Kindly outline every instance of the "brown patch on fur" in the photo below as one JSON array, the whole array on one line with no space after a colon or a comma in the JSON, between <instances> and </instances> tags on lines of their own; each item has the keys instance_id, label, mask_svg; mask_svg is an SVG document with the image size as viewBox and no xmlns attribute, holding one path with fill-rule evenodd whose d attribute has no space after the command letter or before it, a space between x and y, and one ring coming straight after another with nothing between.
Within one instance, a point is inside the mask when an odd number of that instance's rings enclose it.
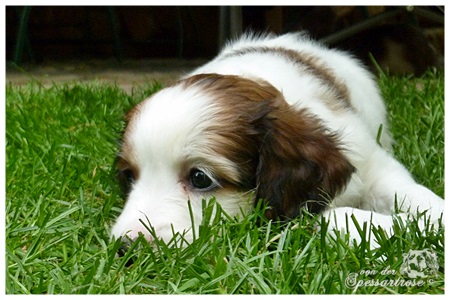
<instances>
[{"instance_id":1,"label":"brown patch on fur","mask_svg":"<svg viewBox=\"0 0 450 300\"><path fill-rule=\"evenodd\" d=\"M332 70L327 67L320 59L313 55L293 50L280 47L266 47L263 46L259 47L250 47L235 51L225 57L237 56L255 53L265 53L282 56L292 63L297 66L300 72L306 72L318 79L329 89L330 93L325 93L321 99L330 109L337 111L343 109L348 110L352 110L353 108L349 99L349 92L347 86L336 77Z\"/></svg>"},{"instance_id":2,"label":"brown patch on fur","mask_svg":"<svg viewBox=\"0 0 450 300\"><path fill-rule=\"evenodd\" d=\"M139 169L134 162L133 155L133 151L131 143L127 142L129 138L128 137L134 129L135 121L140 113L141 113L141 109L145 101L142 101L131 109L125 116L126 125L125 129L122 134L121 143L121 148L116 158L115 164L116 166L117 174L116 174L122 191L125 195L129 193L131 187L131 183L139 178Z\"/></svg>"},{"instance_id":3,"label":"brown patch on fur","mask_svg":"<svg viewBox=\"0 0 450 300\"><path fill-rule=\"evenodd\" d=\"M279 93L273 86L263 82L259 84L253 81L236 76L228 76L213 74L201 74L182 80L181 84L188 88L192 86L198 86L206 93L214 97L214 105L216 109L212 109L210 118L214 121L214 125L210 125L201 136L211 141L212 151L232 161L239 168L240 174L239 181L231 182L243 191L255 188L256 184L255 171L258 160L258 153L261 142L263 131L259 124L260 120L266 116L271 110L269 103L276 101L285 101L282 97L278 98Z\"/></svg>"},{"instance_id":4,"label":"brown patch on fur","mask_svg":"<svg viewBox=\"0 0 450 300\"><path fill-rule=\"evenodd\" d=\"M134 106L126 115L125 118L126 125L124 130L122 134L121 142L121 147L120 151L117 155L115 163L117 172L117 176L122 192L126 195L130 192L131 186L131 182L139 180L140 172L136 161L132 143L130 141L130 136L135 129L136 123L141 113L143 107L147 101L151 101L152 98L148 98Z\"/></svg>"},{"instance_id":5,"label":"brown patch on fur","mask_svg":"<svg viewBox=\"0 0 450 300\"><path fill-rule=\"evenodd\" d=\"M197 86L215 99L214 105L219 108L211 117L215 124L206 129L202 136L211 141L212 151L231 160L239 167L242 176L236 186L242 190L251 190L256 188L256 199L265 199L271 206L268 216L273 218L282 217L293 217L299 214L301 207L306 207L312 212L319 212L326 207L329 200L334 198L348 183L354 168L343 154L337 136L327 130L315 116L309 114L307 110L296 110L287 104L280 92L266 82L257 82L237 76L212 74L199 74L179 82L186 88Z\"/></svg>"}]
</instances>

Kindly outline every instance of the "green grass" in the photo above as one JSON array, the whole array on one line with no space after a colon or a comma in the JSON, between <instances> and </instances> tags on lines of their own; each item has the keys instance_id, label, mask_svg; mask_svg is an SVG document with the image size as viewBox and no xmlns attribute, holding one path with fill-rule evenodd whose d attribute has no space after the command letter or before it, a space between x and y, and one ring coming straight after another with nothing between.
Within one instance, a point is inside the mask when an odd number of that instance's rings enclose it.
<instances>
[{"instance_id":1,"label":"green grass","mask_svg":"<svg viewBox=\"0 0 450 300\"><path fill-rule=\"evenodd\" d=\"M137 87L130 96L117 87L97 84L56 85L47 89L36 83L21 87L7 86L6 93L6 294L115 294L119 293L136 294L150 293L163 294L205 293L254 294L307 294L340 293L382 294L389 293L444 293L444 230L422 234L415 230L417 223L398 224L395 235L389 239L375 229L373 233L379 236L380 249L370 250L366 244L350 246L345 237L330 241L324 232L312 229L317 218L307 215L285 224L270 222L261 217L262 207L240 221L211 214L213 202L205 202L205 220L216 218L212 225L203 224L197 240L190 247L179 248L159 242L153 247L139 238L122 259L115 255L121 243L110 241L108 232L124 204L115 181L113 164L125 112L159 87L153 85ZM395 154L412 172L417 180L443 197L444 143L444 76L429 74L422 78L381 77L380 84L387 101L396 142ZM411 250L429 249L437 254L440 269L436 277L429 278L421 287L381 286L382 280L403 279L399 272L403 254ZM357 273L357 279L372 285L355 288L346 284L353 273ZM135 263L128 267L126 261L132 257ZM385 270L394 270L394 274L386 274Z\"/></svg>"}]
</instances>

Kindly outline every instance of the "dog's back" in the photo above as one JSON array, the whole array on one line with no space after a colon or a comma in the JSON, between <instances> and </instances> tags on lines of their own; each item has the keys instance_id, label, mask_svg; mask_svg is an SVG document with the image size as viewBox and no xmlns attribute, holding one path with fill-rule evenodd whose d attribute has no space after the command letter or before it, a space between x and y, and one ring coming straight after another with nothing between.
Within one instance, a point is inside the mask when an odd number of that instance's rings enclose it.
<instances>
[{"instance_id":1,"label":"dog's back","mask_svg":"<svg viewBox=\"0 0 450 300\"><path fill-rule=\"evenodd\" d=\"M389 150L391 143L386 118L386 111L375 80L370 72L357 60L348 53L327 47L311 39L305 33L292 33L279 36L247 34L235 41L229 43L214 60L196 70L189 75L205 73L215 73L227 75L236 75L255 80L261 79L268 82L280 91L288 103L299 108L307 108L313 110L322 120L333 128L341 128L347 126L348 120L347 113L356 114L367 128L375 139L381 124L384 132L381 137L381 144ZM340 123L339 116L344 116L344 121Z\"/></svg>"}]
</instances>

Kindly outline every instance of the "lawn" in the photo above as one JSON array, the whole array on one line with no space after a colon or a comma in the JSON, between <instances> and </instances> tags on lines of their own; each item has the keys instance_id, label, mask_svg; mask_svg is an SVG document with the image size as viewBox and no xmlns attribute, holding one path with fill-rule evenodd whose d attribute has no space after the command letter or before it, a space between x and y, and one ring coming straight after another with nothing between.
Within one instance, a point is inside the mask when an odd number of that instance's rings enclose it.
<instances>
[{"instance_id":1,"label":"lawn","mask_svg":"<svg viewBox=\"0 0 450 300\"><path fill-rule=\"evenodd\" d=\"M6 229L6 294L221 294L292 294L355 293L362 294L421 293L444 294L444 230L419 233L415 223L397 224L394 237L388 239L376 228L372 232L379 237L380 248L371 251L367 244L353 245L344 237L331 241L325 233L312 229L317 217L306 215L285 224L270 222L261 217L262 207L239 221L211 213L214 201L204 201L205 220L214 219L213 225L203 224L198 237L190 246L183 248L161 242L152 247L139 238L122 258L115 255L121 244L110 240L109 231L124 204L114 177L114 163L125 112L137 103L161 87L156 84L135 87L130 96L118 87L94 82L89 84L55 85L46 89L36 82L22 87L6 86ZM430 73L421 78L390 77L382 76L379 81L389 109L393 132L396 139L395 154L411 171L417 180L443 197L444 190L444 76ZM404 257L411 250L426 250L436 254L439 266L438 272L423 279L411 279L400 272ZM126 264L130 258L134 264Z\"/></svg>"}]
</instances>

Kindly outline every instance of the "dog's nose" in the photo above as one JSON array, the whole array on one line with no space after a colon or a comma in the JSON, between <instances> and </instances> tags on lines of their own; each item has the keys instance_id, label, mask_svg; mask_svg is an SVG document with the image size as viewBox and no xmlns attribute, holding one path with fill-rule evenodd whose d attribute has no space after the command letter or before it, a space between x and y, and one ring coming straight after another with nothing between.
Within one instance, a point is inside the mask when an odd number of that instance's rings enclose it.
<instances>
[{"instance_id":1,"label":"dog's nose","mask_svg":"<svg viewBox=\"0 0 450 300\"><path fill-rule=\"evenodd\" d=\"M120 257L124 257L128 251L132 242L133 241L128 238L122 238L121 240L122 244L120 248L117 251L118 256ZM126 262L125 265L127 267L131 266L134 262L133 257L129 257Z\"/></svg>"},{"instance_id":2,"label":"dog's nose","mask_svg":"<svg viewBox=\"0 0 450 300\"><path fill-rule=\"evenodd\" d=\"M122 238L121 240L122 244L120 248L117 251L117 252L120 258L121 257L125 256L125 255L129 248L131 244L131 241L128 239Z\"/></svg>"}]
</instances>

